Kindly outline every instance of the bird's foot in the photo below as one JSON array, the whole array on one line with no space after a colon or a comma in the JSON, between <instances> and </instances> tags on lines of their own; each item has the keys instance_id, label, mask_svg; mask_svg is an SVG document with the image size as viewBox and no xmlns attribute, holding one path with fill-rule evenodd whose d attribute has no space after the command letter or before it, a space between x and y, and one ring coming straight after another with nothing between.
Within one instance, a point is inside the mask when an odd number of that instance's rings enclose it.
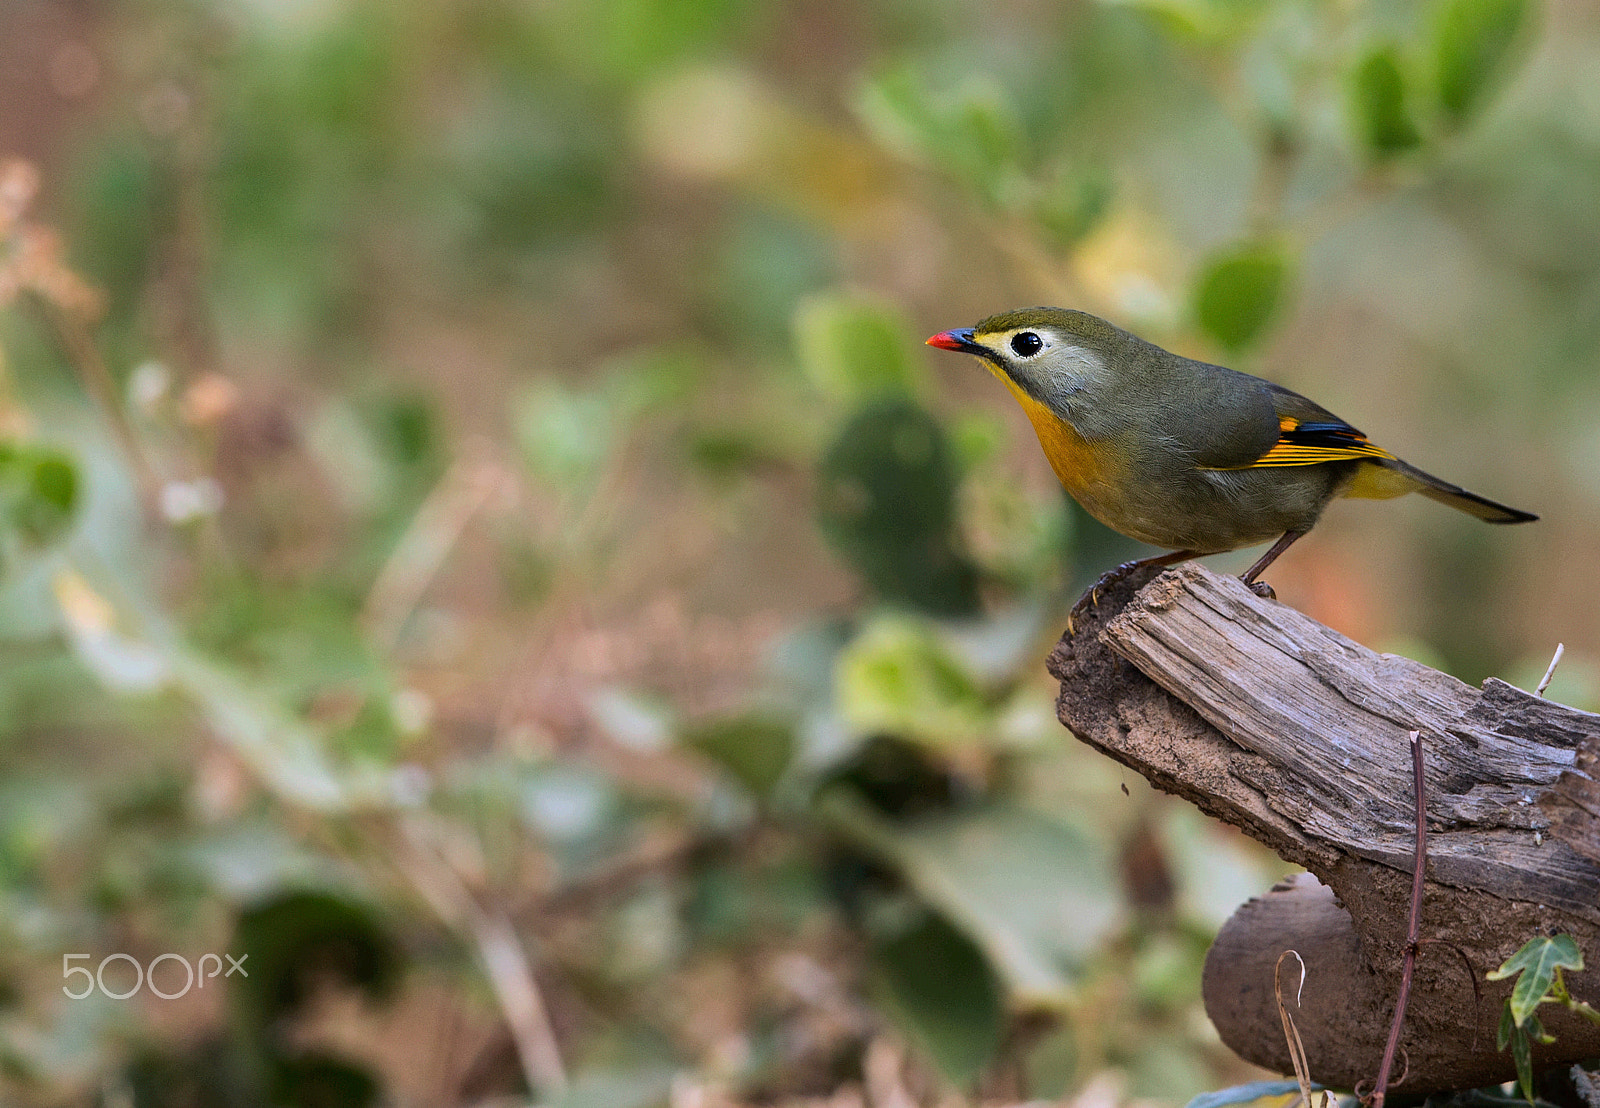
<instances>
[{"instance_id":1,"label":"bird's foot","mask_svg":"<svg viewBox=\"0 0 1600 1108\"><path fill-rule=\"evenodd\" d=\"M1126 577L1135 570L1146 564L1146 560L1136 560L1123 563L1103 573L1083 594L1068 613L1067 628L1069 634L1074 633L1077 619L1091 609L1098 607L1098 597L1101 592Z\"/></svg>"},{"instance_id":2,"label":"bird's foot","mask_svg":"<svg viewBox=\"0 0 1600 1108\"><path fill-rule=\"evenodd\" d=\"M1247 588L1256 595L1263 598L1271 600L1276 600L1276 594L1271 585L1264 581L1257 580L1245 582Z\"/></svg>"}]
</instances>

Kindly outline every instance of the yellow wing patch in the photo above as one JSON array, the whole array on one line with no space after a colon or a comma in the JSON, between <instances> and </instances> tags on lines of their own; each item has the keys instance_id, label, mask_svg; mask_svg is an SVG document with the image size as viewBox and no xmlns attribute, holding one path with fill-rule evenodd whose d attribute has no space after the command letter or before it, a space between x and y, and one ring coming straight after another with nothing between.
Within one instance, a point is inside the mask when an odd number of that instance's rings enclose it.
<instances>
[{"instance_id":1,"label":"yellow wing patch","mask_svg":"<svg viewBox=\"0 0 1600 1108\"><path fill-rule=\"evenodd\" d=\"M1283 416L1279 419L1280 437L1266 453L1247 465L1221 468L1234 469L1305 466L1344 460L1373 459L1394 459L1393 455L1371 443L1357 430L1341 423L1323 422L1303 422L1292 416Z\"/></svg>"},{"instance_id":2,"label":"yellow wing patch","mask_svg":"<svg viewBox=\"0 0 1600 1108\"><path fill-rule=\"evenodd\" d=\"M1362 442L1336 447L1304 445L1280 439L1268 452L1249 465L1236 468L1252 468L1311 465L1334 461L1365 458L1382 459L1393 459L1393 455L1370 443Z\"/></svg>"}]
</instances>

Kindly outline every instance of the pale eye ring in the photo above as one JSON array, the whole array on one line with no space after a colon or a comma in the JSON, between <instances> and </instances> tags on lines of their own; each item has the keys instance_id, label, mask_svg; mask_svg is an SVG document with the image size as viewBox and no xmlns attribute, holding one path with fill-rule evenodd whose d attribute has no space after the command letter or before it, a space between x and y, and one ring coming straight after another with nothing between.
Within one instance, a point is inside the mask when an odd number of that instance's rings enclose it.
<instances>
[{"instance_id":1,"label":"pale eye ring","mask_svg":"<svg viewBox=\"0 0 1600 1108\"><path fill-rule=\"evenodd\" d=\"M1044 344L1039 335L1031 331L1021 331L1012 337L1009 344L1013 352L1020 357L1029 357L1039 352Z\"/></svg>"}]
</instances>

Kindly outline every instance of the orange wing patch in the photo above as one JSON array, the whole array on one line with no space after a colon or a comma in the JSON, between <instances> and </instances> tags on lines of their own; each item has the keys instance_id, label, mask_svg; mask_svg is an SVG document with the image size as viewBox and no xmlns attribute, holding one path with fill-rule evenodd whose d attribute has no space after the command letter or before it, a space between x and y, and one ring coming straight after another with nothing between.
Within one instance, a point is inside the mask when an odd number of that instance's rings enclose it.
<instances>
[{"instance_id":1,"label":"orange wing patch","mask_svg":"<svg viewBox=\"0 0 1600 1108\"><path fill-rule=\"evenodd\" d=\"M1346 424L1335 422L1303 422L1291 416L1281 416L1280 421L1280 437L1266 453L1247 465L1227 468L1238 469L1316 465L1340 460L1375 459L1394 459L1393 455L1371 443L1361 432Z\"/></svg>"}]
</instances>

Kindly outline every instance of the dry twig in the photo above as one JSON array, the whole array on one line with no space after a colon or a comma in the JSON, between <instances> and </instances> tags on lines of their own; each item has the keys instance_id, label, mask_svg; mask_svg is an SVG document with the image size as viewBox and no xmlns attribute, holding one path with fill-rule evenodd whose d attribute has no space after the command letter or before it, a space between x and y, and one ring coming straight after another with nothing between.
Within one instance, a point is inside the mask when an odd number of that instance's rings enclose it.
<instances>
[{"instance_id":1,"label":"dry twig","mask_svg":"<svg viewBox=\"0 0 1600 1108\"><path fill-rule=\"evenodd\" d=\"M406 873L445 924L467 931L477 948L486 975L508 1025L525 1076L530 1086L547 1095L559 1095L568 1087L568 1080L546 1007L529 961L505 913L484 908L438 851L429 827L420 819L402 821L401 827L408 850Z\"/></svg>"},{"instance_id":2,"label":"dry twig","mask_svg":"<svg viewBox=\"0 0 1600 1108\"><path fill-rule=\"evenodd\" d=\"M1306 969L1304 961L1296 950L1291 949L1281 953L1274 968L1274 995L1283 1025L1285 1037L1301 1097L1307 1105L1311 1104L1312 1089L1303 1041L1282 996L1280 975L1282 963L1288 956L1293 955L1299 964L1301 976L1296 995L1297 1006L1305 983Z\"/></svg>"},{"instance_id":3,"label":"dry twig","mask_svg":"<svg viewBox=\"0 0 1600 1108\"><path fill-rule=\"evenodd\" d=\"M1558 643L1548 667L1535 690L1535 695L1543 696L1553 678L1556 668L1564 653L1564 643Z\"/></svg>"},{"instance_id":4,"label":"dry twig","mask_svg":"<svg viewBox=\"0 0 1600 1108\"><path fill-rule=\"evenodd\" d=\"M1401 982L1389 1036L1370 1102L1373 1108L1380 1108L1384 1105L1392 1066L1399 1040L1411 987L1419 944L1419 933L1426 863L1426 811L1423 755L1419 729L1409 732L1412 755L1416 820L1416 846L1407 940L1403 957Z\"/></svg>"},{"instance_id":5,"label":"dry twig","mask_svg":"<svg viewBox=\"0 0 1600 1108\"><path fill-rule=\"evenodd\" d=\"M505 469L493 460L460 461L451 467L423 502L372 585L360 621L383 649L392 650L408 617L416 608L470 522L506 485L508 478Z\"/></svg>"}]
</instances>

